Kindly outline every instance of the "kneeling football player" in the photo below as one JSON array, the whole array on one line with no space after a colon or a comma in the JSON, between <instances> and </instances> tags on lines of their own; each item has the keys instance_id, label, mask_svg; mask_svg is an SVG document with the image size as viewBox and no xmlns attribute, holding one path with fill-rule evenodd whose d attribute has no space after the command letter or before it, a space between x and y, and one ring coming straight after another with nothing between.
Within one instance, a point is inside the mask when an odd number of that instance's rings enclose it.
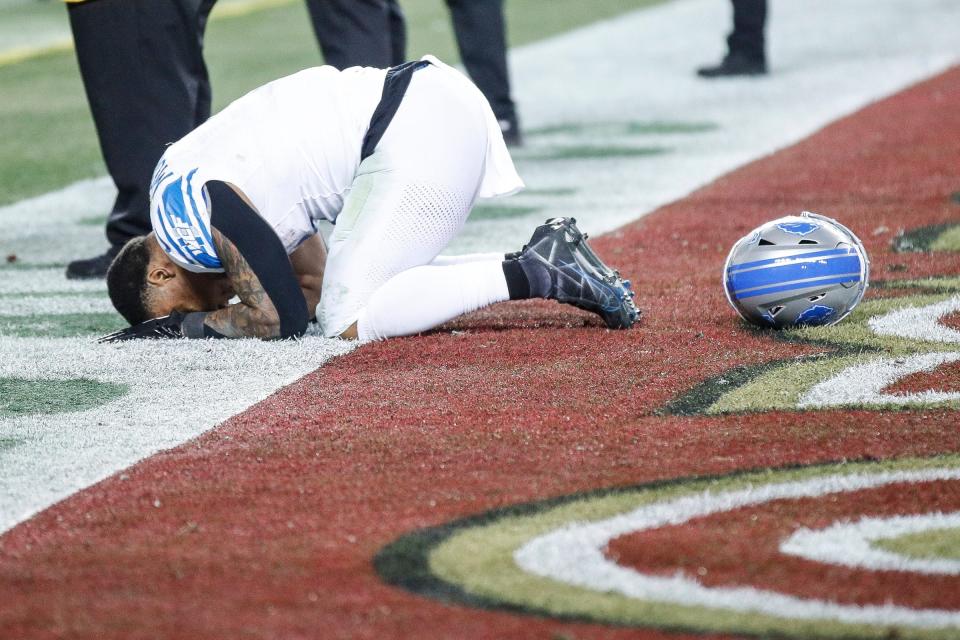
<instances>
[{"instance_id":1,"label":"kneeling football player","mask_svg":"<svg viewBox=\"0 0 960 640\"><path fill-rule=\"evenodd\" d=\"M522 187L488 103L476 87L458 72L429 56L391 69L317 67L274 81L244 96L166 150L151 184L151 234L130 241L111 264L107 279L111 302L132 326L104 338L108 341L152 337L239 337L284 338L301 335L315 316L325 336L367 341L420 333L475 309L500 301L539 297L559 300L598 313L610 328L629 328L639 316L629 285L597 258L572 219L556 218L537 228L527 246L514 254L439 255L464 224L476 199L513 193ZM323 219L335 224L327 249L315 226Z\"/></svg>"}]
</instances>

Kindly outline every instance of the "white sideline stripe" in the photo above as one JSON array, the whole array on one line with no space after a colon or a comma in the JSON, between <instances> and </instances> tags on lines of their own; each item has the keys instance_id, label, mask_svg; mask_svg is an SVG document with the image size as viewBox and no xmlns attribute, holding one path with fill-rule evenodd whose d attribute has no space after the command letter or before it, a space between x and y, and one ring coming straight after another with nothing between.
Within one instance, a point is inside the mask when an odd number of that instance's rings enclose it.
<instances>
[{"instance_id":1,"label":"white sideline stripe","mask_svg":"<svg viewBox=\"0 0 960 640\"><path fill-rule=\"evenodd\" d=\"M879 335L932 342L960 344L960 331L950 328L939 323L940 319L952 313L960 311L960 296L955 296L942 302L920 307L912 307L892 312L870 320L869 325L872 330Z\"/></svg>"},{"instance_id":2,"label":"white sideline stripe","mask_svg":"<svg viewBox=\"0 0 960 640\"><path fill-rule=\"evenodd\" d=\"M593 591L615 593L640 600L769 615L781 618L809 620L829 619L851 624L896 625L924 628L951 628L960 626L960 611L907 608L891 604L858 606L797 597L751 587L708 587L680 573L667 577L646 574L617 564L604 556L603 550L611 540L620 536L673 525L681 525L694 519L775 500L809 498L873 488L899 483L913 483L960 479L960 468L941 468L925 470L837 475L791 482L768 484L741 490L714 493L707 491L645 506L630 512L597 522L572 524L533 539L514 552L515 563L526 572Z\"/></svg>"},{"instance_id":3,"label":"white sideline stripe","mask_svg":"<svg viewBox=\"0 0 960 640\"><path fill-rule=\"evenodd\" d=\"M447 253L518 249L535 225L554 215L575 215L583 228L595 234L621 226L748 162L797 141L843 115L942 70L957 60L955 24L960 23L960 4L950 0L780 0L770 24L772 76L761 80L700 81L691 73L697 64L719 60L730 20L728 3L711 0L676 0L511 51L510 59L521 115L527 129L564 123L711 122L720 128L699 133L626 136L594 130L575 136L530 137L528 149L533 155L556 144L666 146L674 151L666 155L608 160L518 161L519 170L533 190L577 188L571 197L520 193L511 203L541 207L539 211L509 219L471 221ZM136 393L97 412L14 420L0 417L0 438L24 439L25 443L0 449L0 530L157 450L192 438L323 362L336 349L315 341L294 353L302 362L287 363L279 356L290 351L274 343L215 349L211 354L194 345L173 345L159 364L155 353L125 346L106 350L81 340L37 340L0 338L0 357L12 354L38 376L57 370L61 376L125 370ZM110 180L104 177L0 209L0 257L15 253L21 263L53 263L98 253L105 248L102 229L76 223L108 212L113 196ZM183 409L145 391L159 379L158 371L175 380L185 407L201 407L187 422L174 418ZM4 292L59 290L51 280L33 282L31 270L4 270ZM716 215L735 216L737 211L721 207ZM260 360L272 369L260 378ZM231 358L233 348L247 355ZM226 377L240 376L233 386Z\"/></svg>"},{"instance_id":4,"label":"white sideline stripe","mask_svg":"<svg viewBox=\"0 0 960 640\"><path fill-rule=\"evenodd\" d=\"M13 294L26 295L53 292L74 293L103 293L106 297L106 288L104 280L67 280L64 276L64 268L48 268L44 269L32 269L27 273L20 273L20 278L12 271L0 278L0 295L8 295ZM4 305L6 301L0 301L0 314Z\"/></svg>"},{"instance_id":5,"label":"white sideline stripe","mask_svg":"<svg viewBox=\"0 0 960 640\"><path fill-rule=\"evenodd\" d=\"M0 453L0 530L6 530L44 508L159 451L175 447L235 415L332 358L352 350L353 343L310 336L302 340L271 343L269 349L257 340L219 341L151 341L96 346L86 339L0 339L0 376L44 380L87 379L130 386L130 393L104 406L90 410L53 416L39 414L0 419L0 439L24 440Z\"/></svg>"},{"instance_id":6,"label":"white sideline stripe","mask_svg":"<svg viewBox=\"0 0 960 640\"><path fill-rule=\"evenodd\" d=\"M74 295L67 295L56 297L33 296L26 294L20 297L0 299L0 317L37 314L48 315L60 315L78 313L115 313L113 306L105 295L101 297Z\"/></svg>"},{"instance_id":7,"label":"white sideline stripe","mask_svg":"<svg viewBox=\"0 0 960 640\"><path fill-rule=\"evenodd\" d=\"M877 518L864 518L854 522L840 522L821 530L799 529L780 544L780 552L814 561L870 570L881 570L911 572L933 575L960 575L960 561L946 558L922 558L907 556L873 546L873 542L934 530L960 528L960 511L946 514L936 512L931 514Z\"/></svg>"},{"instance_id":8,"label":"white sideline stripe","mask_svg":"<svg viewBox=\"0 0 960 640\"><path fill-rule=\"evenodd\" d=\"M819 408L858 405L911 405L960 401L960 392L945 392L929 390L915 393L903 394L882 393L883 389L903 378L916 373L933 371L942 365L960 361L960 352L936 352L898 358L881 358L865 364L849 367L833 377L814 386L802 396L798 404L798 408Z\"/></svg>"}]
</instances>

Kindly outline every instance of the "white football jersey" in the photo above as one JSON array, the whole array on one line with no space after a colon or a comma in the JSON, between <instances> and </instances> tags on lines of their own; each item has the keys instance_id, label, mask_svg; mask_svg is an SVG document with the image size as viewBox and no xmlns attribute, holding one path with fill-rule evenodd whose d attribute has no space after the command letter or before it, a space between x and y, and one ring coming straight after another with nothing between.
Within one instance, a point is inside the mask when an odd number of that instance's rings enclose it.
<instances>
[{"instance_id":1,"label":"white football jersey","mask_svg":"<svg viewBox=\"0 0 960 640\"><path fill-rule=\"evenodd\" d=\"M212 179L237 186L276 232L289 254L316 231L314 220L336 220L359 166L362 142L381 95L386 71L381 69L356 67L341 71L329 66L311 68L269 83L245 95L167 149L157 167L151 185L151 222L159 243L175 262L192 272L223 271L210 237L210 213L203 185Z\"/></svg>"}]
</instances>

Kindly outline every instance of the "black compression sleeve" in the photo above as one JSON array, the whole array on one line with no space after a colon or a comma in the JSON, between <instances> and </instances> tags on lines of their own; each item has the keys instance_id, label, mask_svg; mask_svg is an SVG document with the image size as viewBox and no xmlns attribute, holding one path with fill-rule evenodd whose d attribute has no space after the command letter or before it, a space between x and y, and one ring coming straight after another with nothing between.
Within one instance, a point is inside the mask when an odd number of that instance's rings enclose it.
<instances>
[{"instance_id":1,"label":"black compression sleeve","mask_svg":"<svg viewBox=\"0 0 960 640\"><path fill-rule=\"evenodd\" d=\"M280 322L280 338L300 336L305 332L308 320L306 302L286 252L280 240L269 224L226 184L220 181L208 181L206 185L211 204L211 225L234 244L255 274L277 311Z\"/></svg>"}]
</instances>

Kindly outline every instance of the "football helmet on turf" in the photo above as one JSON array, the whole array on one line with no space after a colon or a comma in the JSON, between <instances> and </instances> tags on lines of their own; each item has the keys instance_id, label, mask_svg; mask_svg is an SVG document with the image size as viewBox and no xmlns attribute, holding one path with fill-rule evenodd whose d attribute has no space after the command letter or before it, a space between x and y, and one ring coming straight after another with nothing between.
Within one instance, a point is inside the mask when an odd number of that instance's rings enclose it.
<instances>
[{"instance_id":1,"label":"football helmet on turf","mask_svg":"<svg viewBox=\"0 0 960 640\"><path fill-rule=\"evenodd\" d=\"M759 326L781 328L802 325L829 325L837 323L849 314L861 300L868 285L869 261L862 243L855 234L835 220L811 212L804 212L797 216L788 216L771 221L757 228L734 245L726 261L723 274L725 291L729 302L744 319Z\"/></svg>"}]
</instances>

